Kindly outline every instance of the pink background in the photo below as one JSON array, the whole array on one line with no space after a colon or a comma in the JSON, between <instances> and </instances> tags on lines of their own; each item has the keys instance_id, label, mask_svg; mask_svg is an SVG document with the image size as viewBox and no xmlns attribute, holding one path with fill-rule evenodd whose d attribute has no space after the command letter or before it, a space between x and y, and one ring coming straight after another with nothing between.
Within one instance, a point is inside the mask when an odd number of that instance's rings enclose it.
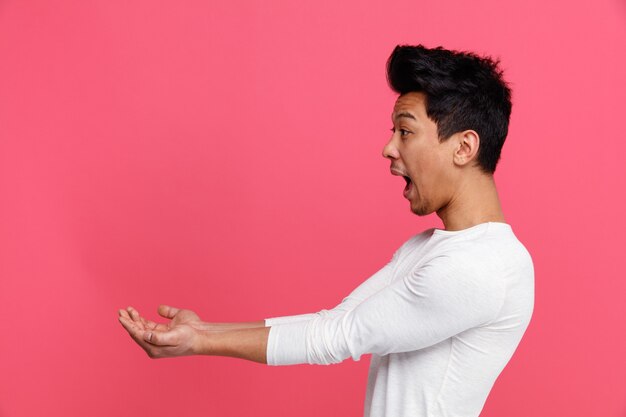
<instances>
[{"instance_id":1,"label":"pink background","mask_svg":"<svg viewBox=\"0 0 626 417\"><path fill-rule=\"evenodd\" d=\"M499 57L515 96L510 131L496 175L506 219L534 257L536 276L536 310L524 339L487 400L482 416L626 417L626 281L619 261L624 259L625 187L626 3L617 0L500 2L496 0L407 2L184 1L36 1L0 0L0 335L0 416L361 416L369 357L332 366L269 367L232 358L198 357L153 361L137 348L117 322L116 309L131 304L153 318L159 302L192 308L209 321L256 320L329 308L382 266L405 239L426 228L443 226L437 216L412 216L402 195L403 181L390 175L380 150L388 138L394 96L385 83L384 62L398 42L465 49Z\"/></svg>"}]
</instances>

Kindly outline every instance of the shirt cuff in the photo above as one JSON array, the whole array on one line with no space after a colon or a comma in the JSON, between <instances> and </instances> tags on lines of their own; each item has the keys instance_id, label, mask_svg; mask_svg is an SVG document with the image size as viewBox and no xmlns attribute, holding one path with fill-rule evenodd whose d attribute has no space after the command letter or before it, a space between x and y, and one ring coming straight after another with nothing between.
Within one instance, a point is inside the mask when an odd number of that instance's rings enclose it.
<instances>
[{"instance_id":1,"label":"shirt cuff","mask_svg":"<svg viewBox=\"0 0 626 417\"><path fill-rule=\"evenodd\" d=\"M278 324L272 324L269 332L267 350L266 354L267 358L267 364L272 366L300 364L307 363L306 346L306 342L305 338L306 334L307 321L297 321L297 322Z\"/></svg>"}]
</instances>

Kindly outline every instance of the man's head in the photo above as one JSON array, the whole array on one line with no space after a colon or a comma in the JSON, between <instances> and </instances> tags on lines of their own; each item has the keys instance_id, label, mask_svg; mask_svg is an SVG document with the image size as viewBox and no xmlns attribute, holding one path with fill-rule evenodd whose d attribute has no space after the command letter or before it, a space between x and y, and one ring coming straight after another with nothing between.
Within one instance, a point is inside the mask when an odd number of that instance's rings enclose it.
<instances>
[{"instance_id":1,"label":"man's head","mask_svg":"<svg viewBox=\"0 0 626 417\"><path fill-rule=\"evenodd\" d=\"M383 156L392 160L392 172L397 175L403 175L407 181L405 196L411 201L413 213L421 215L438 210L447 203L446 199L453 198L465 177L490 176L494 173L507 134L511 107L511 92L504 80L497 61L468 52L449 51L440 47L429 49L422 46L406 46L397 45L387 62L387 77L390 87L399 94L392 113L393 135L383 150Z\"/></svg>"}]
</instances>

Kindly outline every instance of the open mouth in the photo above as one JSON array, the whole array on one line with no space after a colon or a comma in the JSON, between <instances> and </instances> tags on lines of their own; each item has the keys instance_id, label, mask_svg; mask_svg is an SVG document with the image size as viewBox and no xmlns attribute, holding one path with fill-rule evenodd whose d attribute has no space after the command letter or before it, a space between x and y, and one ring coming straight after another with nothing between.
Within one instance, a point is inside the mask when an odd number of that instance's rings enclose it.
<instances>
[{"instance_id":1,"label":"open mouth","mask_svg":"<svg viewBox=\"0 0 626 417\"><path fill-rule=\"evenodd\" d=\"M404 187L403 194L406 198L408 194L412 187L412 182L410 178L410 177L403 175L403 177L406 182L405 189Z\"/></svg>"},{"instance_id":2,"label":"open mouth","mask_svg":"<svg viewBox=\"0 0 626 417\"><path fill-rule=\"evenodd\" d=\"M392 175L401 176L403 177L406 183L403 194L406 198L412 189L413 187L413 183L411 179L408 175L405 175L405 172L393 166L390 169Z\"/></svg>"}]
</instances>

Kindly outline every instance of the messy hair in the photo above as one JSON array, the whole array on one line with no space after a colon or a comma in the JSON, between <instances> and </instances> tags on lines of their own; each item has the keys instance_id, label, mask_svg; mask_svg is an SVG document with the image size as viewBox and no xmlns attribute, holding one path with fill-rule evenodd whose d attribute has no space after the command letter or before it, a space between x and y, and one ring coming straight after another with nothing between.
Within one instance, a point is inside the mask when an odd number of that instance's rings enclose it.
<instances>
[{"instance_id":1,"label":"messy hair","mask_svg":"<svg viewBox=\"0 0 626 417\"><path fill-rule=\"evenodd\" d=\"M470 129L476 131L480 139L477 161L483 172L493 174L500 158L501 150L507 135L511 109L511 91L507 82L502 78L503 71L498 68L499 60L480 56L473 53L448 50L440 46L430 49L423 46L397 45L387 60L387 80L392 90L401 95L410 92L423 92L426 97L426 112L429 118L436 123L440 142L445 140L455 133Z\"/></svg>"}]
</instances>

